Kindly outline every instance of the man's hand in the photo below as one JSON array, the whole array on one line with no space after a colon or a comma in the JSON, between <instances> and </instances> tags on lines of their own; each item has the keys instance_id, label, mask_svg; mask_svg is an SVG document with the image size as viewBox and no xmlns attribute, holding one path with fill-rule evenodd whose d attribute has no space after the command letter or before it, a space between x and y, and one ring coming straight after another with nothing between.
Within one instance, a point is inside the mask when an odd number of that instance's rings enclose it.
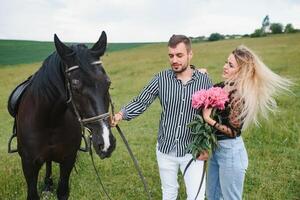
<instances>
[{"instance_id":1,"label":"man's hand","mask_svg":"<svg viewBox=\"0 0 300 200\"><path fill-rule=\"evenodd\" d=\"M121 111L117 113L112 117L110 125L113 127L115 127L123 118L123 114Z\"/></svg>"},{"instance_id":2,"label":"man's hand","mask_svg":"<svg viewBox=\"0 0 300 200\"><path fill-rule=\"evenodd\" d=\"M198 156L198 158L196 159L204 161L207 160L208 160L209 156L208 152L206 151L202 153Z\"/></svg>"}]
</instances>

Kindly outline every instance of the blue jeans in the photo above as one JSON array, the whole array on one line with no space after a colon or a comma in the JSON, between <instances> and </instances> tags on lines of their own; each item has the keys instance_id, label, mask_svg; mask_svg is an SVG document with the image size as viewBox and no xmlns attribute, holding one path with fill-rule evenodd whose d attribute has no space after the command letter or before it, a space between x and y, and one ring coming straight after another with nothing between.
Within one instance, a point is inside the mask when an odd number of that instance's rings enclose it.
<instances>
[{"instance_id":1,"label":"blue jeans","mask_svg":"<svg viewBox=\"0 0 300 200\"><path fill-rule=\"evenodd\" d=\"M218 141L219 145L217 149L212 155L209 161L208 166L207 182L206 193L208 200L217 200L221 199L228 200L238 200L242 199L243 186L246 170L248 166L248 156L244 144L242 137L238 137L233 139L222 140Z\"/></svg>"}]
</instances>

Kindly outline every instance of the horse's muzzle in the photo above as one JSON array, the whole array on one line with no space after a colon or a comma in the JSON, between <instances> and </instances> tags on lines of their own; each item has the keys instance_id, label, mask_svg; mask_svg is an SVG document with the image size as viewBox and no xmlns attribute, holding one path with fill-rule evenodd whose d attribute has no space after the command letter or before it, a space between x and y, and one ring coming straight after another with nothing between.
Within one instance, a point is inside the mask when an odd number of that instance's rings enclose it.
<instances>
[{"instance_id":1,"label":"horse's muzzle","mask_svg":"<svg viewBox=\"0 0 300 200\"><path fill-rule=\"evenodd\" d=\"M109 135L107 139L108 141L109 139L109 146L105 148L105 142L103 139L102 134L96 133L95 132L92 136L92 142L94 149L99 157L102 159L109 158L114 150L115 150L116 144L116 140L112 133L111 134L111 130L109 130Z\"/></svg>"},{"instance_id":2,"label":"horse's muzzle","mask_svg":"<svg viewBox=\"0 0 300 200\"><path fill-rule=\"evenodd\" d=\"M106 152L104 151L99 151L99 154L97 153L101 159L103 159L111 157L112 153L115 149L116 145L116 141L115 137L111 134L110 139L110 146Z\"/></svg>"}]
</instances>

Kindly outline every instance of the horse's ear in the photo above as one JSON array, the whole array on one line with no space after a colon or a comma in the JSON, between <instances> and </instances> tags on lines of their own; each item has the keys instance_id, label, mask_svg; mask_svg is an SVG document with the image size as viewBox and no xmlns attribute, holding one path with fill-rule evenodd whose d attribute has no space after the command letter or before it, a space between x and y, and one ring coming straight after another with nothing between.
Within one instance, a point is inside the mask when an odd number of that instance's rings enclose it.
<instances>
[{"instance_id":1,"label":"horse's ear","mask_svg":"<svg viewBox=\"0 0 300 200\"><path fill-rule=\"evenodd\" d=\"M58 53L62 60L65 60L63 61L67 62L71 59L74 54L74 52L71 48L67 46L62 42L59 39L55 33L54 35L54 41L56 49Z\"/></svg>"},{"instance_id":2,"label":"horse's ear","mask_svg":"<svg viewBox=\"0 0 300 200\"><path fill-rule=\"evenodd\" d=\"M91 50L92 54L96 56L97 57L101 57L104 53L106 49L107 43L107 37L105 32L103 30L102 33L99 39L93 46L90 50Z\"/></svg>"}]
</instances>

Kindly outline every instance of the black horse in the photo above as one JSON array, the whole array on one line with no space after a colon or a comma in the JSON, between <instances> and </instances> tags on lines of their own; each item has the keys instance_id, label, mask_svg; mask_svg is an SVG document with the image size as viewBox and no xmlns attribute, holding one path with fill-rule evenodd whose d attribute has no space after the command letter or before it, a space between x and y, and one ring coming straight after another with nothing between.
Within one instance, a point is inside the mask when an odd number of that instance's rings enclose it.
<instances>
[{"instance_id":1,"label":"black horse","mask_svg":"<svg viewBox=\"0 0 300 200\"><path fill-rule=\"evenodd\" d=\"M46 188L50 187L52 183L51 174L51 161L59 162L60 172L60 176L57 191L57 196L59 200L68 199L69 193L69 176L74 165L77 153L80 147L83 127L86 127L91 130L93 146L96 152L102 159L110 156L115 147L116 142L114 137L111 132L108 120L108 114L110 101L109 92L110 80L105 71L99 58L103 55L106 49L107 41L105 32L102 32L101 36L91 49L82 44L74 45L69 47L60 41L56 35L54 37L56 51L45 60L42 66L33 76L29 85L23 95L17 110L16 121L16 127L18 146L18 152L21 157L23 171L27 184L27 200L33 200L40 199L37 190L37 180L39 171L44 162L46 165L46 175L45 180Z\"/></svg>"}]
</instances>

